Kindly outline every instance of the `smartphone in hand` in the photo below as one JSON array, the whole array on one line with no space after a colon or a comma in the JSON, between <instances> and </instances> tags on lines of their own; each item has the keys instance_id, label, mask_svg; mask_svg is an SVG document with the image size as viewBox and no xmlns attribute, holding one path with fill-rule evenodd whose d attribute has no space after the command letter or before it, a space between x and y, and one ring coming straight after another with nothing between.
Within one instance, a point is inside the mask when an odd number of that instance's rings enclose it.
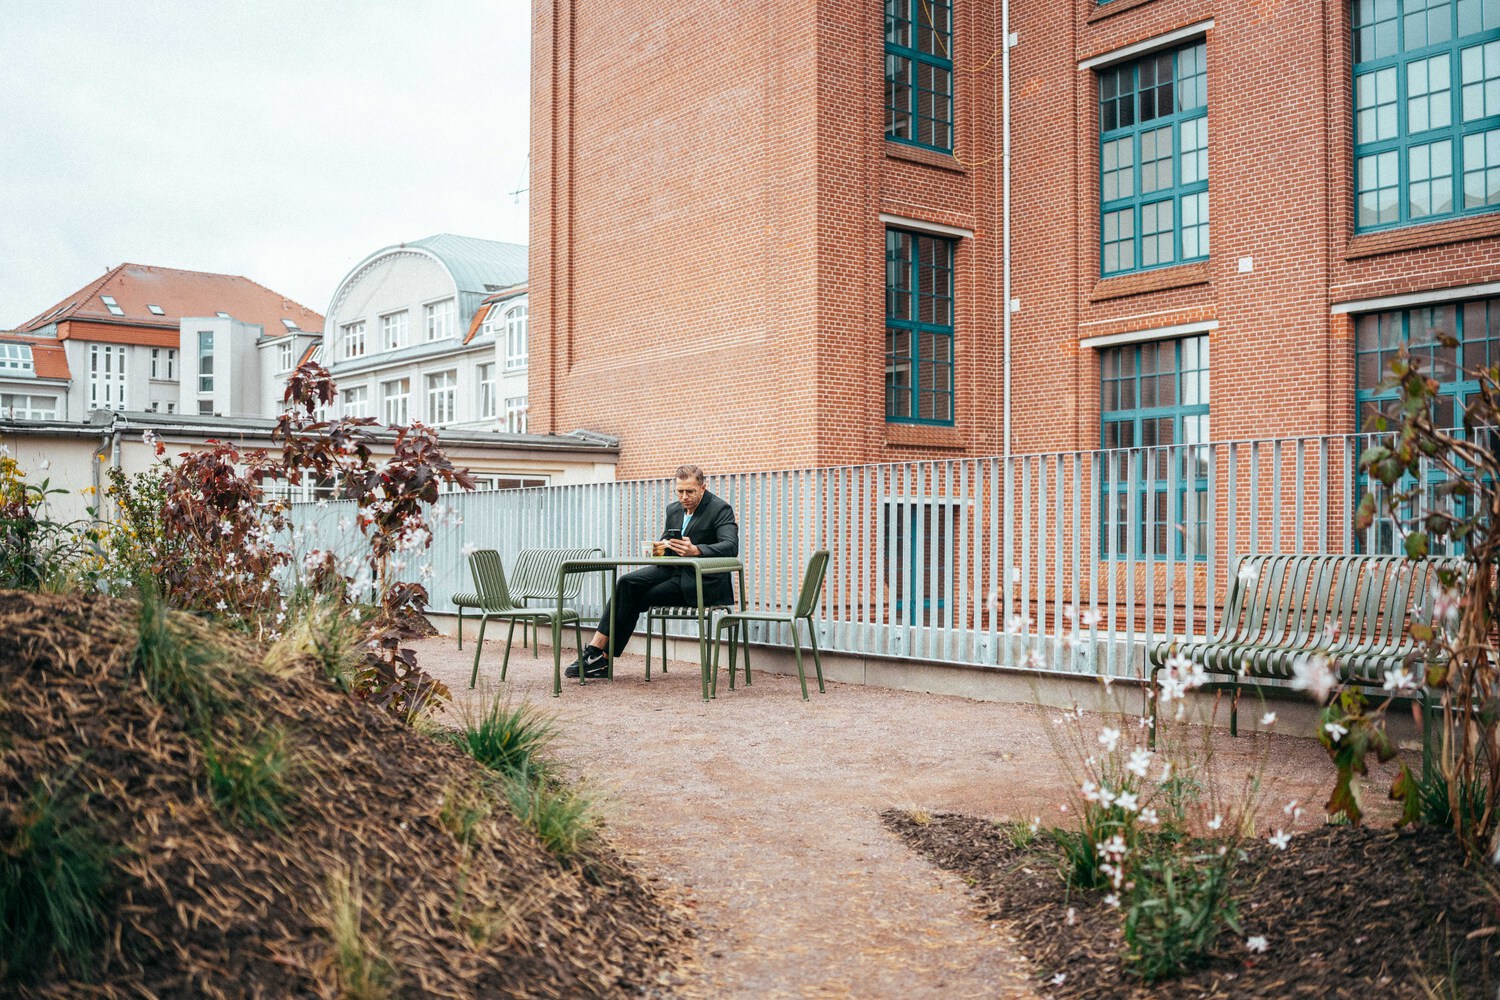
<instances>
[{"instance_id":1,"label":"smartphone in hand","mask_svg":"<svg viewBox=\"0 0 1500 1000\"><path fill-rule=\"evenodd\" d=\"M682 533L680 529L670 528L665 531L664 538L668 540L679 539L682 537Z\"/></svg>"}]
</instances>

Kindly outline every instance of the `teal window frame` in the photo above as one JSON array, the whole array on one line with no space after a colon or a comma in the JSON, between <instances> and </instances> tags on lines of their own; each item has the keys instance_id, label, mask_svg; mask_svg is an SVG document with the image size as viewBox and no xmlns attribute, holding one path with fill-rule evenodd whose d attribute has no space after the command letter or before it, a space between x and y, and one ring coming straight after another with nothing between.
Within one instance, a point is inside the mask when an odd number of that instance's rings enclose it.
<instances>
[{"instance_id":1,"label":"teal window frame","mask_svg":"<svg viewBox=\"0 0 1500 1000\"><path fill-rule=\"evenodd\" d=\"M1355 0L1351 3L1353 135L1352 208L1356 233L1374 232L1500 211L1500 0Z\"/></svg>"},{"instance_id":2,"label":"teal window frame","mask_svg":"<svg viewBox=\"0 0 1500 1000\"><path fill-rule=\"evenodd\" d=\"M952 54L952 0L885 0L884 56L887 112L885 136L890 141L946 152L953 150L954 114L954 78Z\"/></svg>"},{"instance_id":3,"label":"teal window frame","mask_svg":"<svg viewBox=\"0 0 1500 1000\"><path fill-rule=\"evenodd\" d=\"M1192 515L1194 537L1191 555L1195 561L1207 559L1210 519L1208 486L1210 401L1209 392L1210 361L1208 335L1198 335L1108 347L1100 351L1102 477L1099 535L1101 559L1185 559L1188 555L1188 518Z\"/></svg>"},{"instance_id":4,"label":"teal window frame","mask_svg":"<svg viewBox=\"0 0 1500 1000\"><path fill-rule=\"evenodd\" d=\"M956 239L899 229L886 229L886 422L953 426L955 409L954 320L954 268L957 244Z\"/></svg>"},{"instance_id":5,"label":"teal window frame","mask_svg":"<svg viewBox=\"0 0 1500 1000\"><path fill-rule=\"evenodd\" d=\"M1355 315L1356 414L1359 427L1364 430L1381 405L1399 399L1398 389L1380 387L1391 359L1404 344L1421 370L1438 381L1435 421L1439 426L1466 435L1464 414L1471 397L1479 393L1480 383L1471 373L1500 364L1500 296L1414 306L1403 309ZM1379 515L1360 547L1373 552L1400 552L1400 533L1391 518ZM1440 503L1433 490L1446 476L1437 469L1428 476L1427 504ZM1456 343L1451 346L1442 343L1443 335L1450 335ZM1367 491L1377 485L1368 480L1361 484ZM1408 507L1402 514L1410 518L1416 512ZM1405 481L1397 489L1410 489L1411 480ZM1482 432L1494 436L1495 430L1487 428Z\"/></svg>"},{"instance_id":6,"label":"teal window frame","mask_svg":"<svg viewBox=\"0 0 1500 1000\"><path fill-rule=\"evenodd\" d=\"M1209 255L1209 205L1206 41L1199 40L1098 69L1100 216L1100 275L1109 277L1206 260Z\"/></svg>"}]
</instances>

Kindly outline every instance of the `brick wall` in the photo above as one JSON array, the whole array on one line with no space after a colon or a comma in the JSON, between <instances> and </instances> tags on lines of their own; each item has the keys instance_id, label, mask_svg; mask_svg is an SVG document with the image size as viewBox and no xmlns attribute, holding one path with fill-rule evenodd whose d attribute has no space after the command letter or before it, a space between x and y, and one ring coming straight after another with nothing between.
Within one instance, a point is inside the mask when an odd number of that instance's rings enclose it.
<instances>
[{"instance_id":1,"label":"brick wall","mask_svg":"<svg viewBox=\"0 0 1500 1000\"><path fill-rule=\"evenodd\" d=\"M884 141L882 5L851 0L796 4L782 0L687 0L669 9L535 2L533 29L531 409L534 430L557 433L583 427L621 436L620 476L657 476L684 459L721 471L995 454L1003 449L1000 221L1000 33L998 4L955 0L955 156L918 151ZM1288 0L1224 6L1199 0L1017 0L1012 9L1013 174L1014 444L1017 451L1098 447L1099 352L1079 345L1087 337L1213 320L1211 392L1214 439L1353 430L1352 323L1329 309L1336 302L1489 281L1500 271L1500 214L1353 238L1350 67L1347 5ZM1078 62L1208 20L1209 261L1100 281L1097 77ZM884 415L884 213L972 230L956 255L956 419L953 428L887 425Z\"/></svg>"}]
</instances>

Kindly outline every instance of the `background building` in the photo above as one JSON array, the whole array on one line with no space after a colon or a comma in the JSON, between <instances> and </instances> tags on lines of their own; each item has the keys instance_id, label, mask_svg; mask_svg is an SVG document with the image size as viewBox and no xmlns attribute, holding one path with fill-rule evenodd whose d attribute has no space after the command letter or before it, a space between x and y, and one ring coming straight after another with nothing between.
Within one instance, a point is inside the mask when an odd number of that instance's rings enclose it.
<instances>
[{"instance_id":1,"label":"background building","mask_svg":"<svg viewBox=\"0 0 1500 1000\"><path fill-rule=\"evenodd\" d=\"M330 347L325 360L338 386L341 414L374 417L387 425L420 421L432 427L460 427L525 431L526 382L526 297L527 247L441 233L428 238L381 249L360 262L338 285L329 308ZM507 425L504 400L519 400L520 418Z\"/></svg>"},{"instance_id":2,"label":"background building","mask_svg":"<svg viewBox=\"0 0 1500 1000\"><path fill-rule=\"evenodd\" d=\"M535 337L532 422L543 429L584 424L622 437L621 475L653 474L684 456L734 470L1002 453L1008 385L1012 452L1118 447L1355 431L1361 404L1380 397L1380 368L1400 342L1423 344L1456 407L1473 388L1458 371L1500 356L1500 1L1212 4L1204 0L1017 0L1009 5L1013 47L1002 47L999 4L891 0L883 5L690 2L667 11L569 7L542 0L534 20L532 179ZM1008 89L1011 151L1009 220L1001 142Z\"/></svg>"},{"instance_id":3,"label":"background building","mask_svg":"<svg viewBox=\"0 0 1500 1000\"><path fill-rule=\"evenodd\" d=\"M228 416L262 416L269 398L281 399L272 370L284 343L306 350L322 332L322 316L244 277L126 263L119 266L22 324L16 331L23 346L3 349L12 355L32 354L37 380L28 394L28 410L39 419L86 420L94 410L212 413ZM22 410L12 404L8 416L20 417ZM200 371L206 359L218 370ZM17 372L0 369L0 379ZM60 347L65 365L55 358Z\"/></svg>"}]
</instances>

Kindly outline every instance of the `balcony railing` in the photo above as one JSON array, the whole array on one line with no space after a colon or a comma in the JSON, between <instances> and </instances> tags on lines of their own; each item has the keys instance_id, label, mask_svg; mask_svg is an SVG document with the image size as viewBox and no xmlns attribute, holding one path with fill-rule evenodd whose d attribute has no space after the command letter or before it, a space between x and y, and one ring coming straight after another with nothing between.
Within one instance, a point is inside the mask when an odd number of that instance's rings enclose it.
<instances>
[{"instance_id":1,"label":"balcony railing","mask_svg":"<svg viewBox=\"0 0 1500 1000\"><path fill-rule=\"evenodd\" d=\"M1400 532L1387 521L1356 538L1351 516L1366 485L1356 466L1368 435L1350 435L793 470L712 476L708 488L731 503L738 514L748 602L756 606L787 609L794 601L808 555L824 546L833 553L820 608L819 642L825 649L852 654L1111 676L1137 676L1150 643L1167 635L1202 635L1215 629L1235 557L1250 552L1399 552ZM672 483L665 479L445 495L461 524L438 528L433 546L404 571L417 580L420 563L430 563L433 611L452 611L451 594L471 588L463 551L467 545L497 549L508 566L521 549L599 547L611 554L635 554L641 539L659 536ZM340 517L352 522L351 504L294 505L294 522L307 531L304 549L353 535L337 528ZM600 611L600 588L590 584L579 603L585 617ZM756 640L787 641L779 626L760 626Z\"/></svg>"}]
</instances>

